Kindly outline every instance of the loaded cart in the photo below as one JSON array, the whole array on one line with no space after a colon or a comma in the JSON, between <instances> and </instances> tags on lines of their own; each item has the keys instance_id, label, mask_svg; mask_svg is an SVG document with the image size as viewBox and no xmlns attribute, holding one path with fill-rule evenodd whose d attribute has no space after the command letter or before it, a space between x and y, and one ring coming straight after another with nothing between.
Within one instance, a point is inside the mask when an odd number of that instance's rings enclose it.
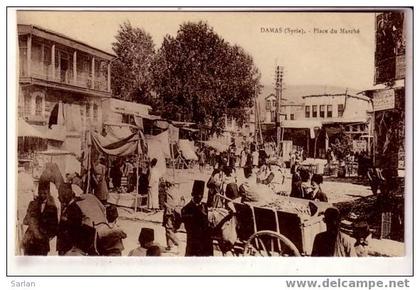
<instances>
[{"instance_id":1,"label":"loaded cart","mask_svg":"<svg viewBox=\"0 0 420 290\"><path fill-rule=\"evenodd\" d=\"M256 205L252 203L245 203L235 202L222 195L218 195L220 202L217 204L221 207L227 208L226 204L230 203L230 209L233 206L235 213L230 215L235 222L236 234L237 239L230 250L236 255L255 256L307 256L311 255L314 238L319 233L325 231L326 226L323 220L325 209L331 206L327 203L289 197L279 196L275 203L264 205ZM219 234L214 236L214 245L219 246L226 243L222 240L223 236ZM222 222L228 220L226 217ZM224 249L220 249L225 253Z\"/></svg>"}]
</instances>

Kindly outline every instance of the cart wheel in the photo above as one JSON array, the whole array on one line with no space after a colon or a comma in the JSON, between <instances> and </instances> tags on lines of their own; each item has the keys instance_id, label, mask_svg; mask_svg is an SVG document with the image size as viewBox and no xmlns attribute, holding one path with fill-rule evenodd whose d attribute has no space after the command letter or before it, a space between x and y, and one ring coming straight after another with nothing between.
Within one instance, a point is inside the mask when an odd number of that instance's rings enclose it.
<instances>
[{"instance_id":1,"label":"cart wheel","mask_svg":"<svg viewBox=\"0 0 420 290\"><path fill-rule=\"evenodd\" d=\"M245 245L244 250L244 255L247 256L300 256L299 250L296 247L290 240L283 235L273 231L265 230L254 233L248 240Z\"/></svg>"}]
</instances>

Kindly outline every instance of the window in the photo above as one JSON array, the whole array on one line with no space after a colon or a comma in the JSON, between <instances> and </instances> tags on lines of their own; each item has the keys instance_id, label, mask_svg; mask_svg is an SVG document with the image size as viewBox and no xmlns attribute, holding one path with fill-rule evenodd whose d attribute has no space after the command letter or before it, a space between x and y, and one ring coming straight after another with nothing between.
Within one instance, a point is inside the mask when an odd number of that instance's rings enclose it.
<instances>
[{"instance_id":1,"label":"window","mask_svg":"<svg viewBox=\"0 0 420 290\"><path fill-rule=\"evenodd\" d=\"M317 105L312 105L312 116L313 118L317 118Z\"/></svg>"},{"instance_id":2,"label":"window","mask_svg":"<svg viewBox=\"0 0 420 290\"><path fill-rule=\"evenodd\" d=\"M338 113L338 117L342 117L344 112L344 105L342 104L338 104L338 108L337 109Z\"/></svg>"},{"instance_id":3,"label":"window","mask_svg":"<svg viewBox=\"0 0 420 290\"><path fill-rule=\"evenodd\" d=\"M27 116L31 115L31 97L27 95L24 98L24 115Z\"/></svg>"},{"instance_id":4,"label":"window","mask_svg":"<svg viewBox=\"0 0 420 290\"><path fill-rule=\"evenodd\" d=\"M43 110L43 98L40 96L36 96L35 101L35 115L38 116L42 116Z\"/></svg>"},{"instance_id":5,"label":"window","mask_svg":"<svg viewBox=\"0 0 420 290\"><path fill-rule=\"evenodd\" d=\"M27 41L25 37L23 36L19 36L19 63L20 75L21 75L25 76L27 73Z\"/></svg>"},{"instance_id":6,"label":"window","mask_svg":"<svg viewBox=\"0 0 420 290\"><path fill-rule=\"evenodd\" d=\"M305 116L306 118L310 118L310 106L305 106Z\"/></svg>"},{"instance_id":7,"label":"window","mask_svg":"<svg viewBox=\"0 0 420 290\"><path fill-rule=\"evenodd\" d=\"M272 103L272 108L276 108L276 100L273 100Z\"/></svg>"},{"instance_id":8,"label":"window","mask_svg":"<svg viewBox=\"0 0 420 290\"><path fill-rule=\"evenodd\" d=\"M287 114L284 115L284 120L287 120Z\"/></svg>"},{"instance_id":9,"label":"window","mask_svg":"<svg viewBox=\"0 0 420 290\"><path fill-rule=\"evenodd\" d=\"M295 114L290 114L290 120L295 120L294 115Z\"/></svg>"},{"instance_id":10,"label":"window","mask_svg":"<svg viewBox=\"0 0 420 290\"><path fill-rule=\"evenodd\" d=\"M91 117L91 111L90 113L91 109L90 103L86 103L86 117L89 118Z\"/></svg>"},{"instance_id":11,"label":"window","mask_svg":"<svg viewBox=\"0 0 420 290\"><path fill-rule=\"evenodd\" d=\"M271 111L271 122L275 122L276 120L276 112L275 111Z\"/></svg>"},{"instance_id":12,"label":"window","mask_svg":"<svg viewBox=\"0 0 420 290\"><path fill-rule=\"evenodd\" d=\"M325 105L320 105L320 118L325 118Z\"/></svg>"},{"instance_id":13,"label":"window","mask_svg":"<svg viewBox=\"0 0 420 290\"><path fill-rule=\"evenodd\" d=\"M93 106L93 119L96 121L98 121L98 106L99 105L95 104Z\"/></svg>"},{"instance_id":14,"label":"window","mask_svg":"<svg viewBox=\"0 0 420 290\"><path fill-rule=\"evenodd\" d=\"M130 124L130 115L128 114L122 114L122 123L129 124Z\"/></svg>"},{"instance_id":15,"label":"window","mask_svg":"<svg viewBox=\"0 0 420 290\"><path fill-rule=\"evenodd\" d=\"M270 101L268 99L266 102L266 110L269 111L271 107L270 105Z\"/></svg>"},{"instance_id":16,"label":"window","mask_svg":"<svg viewBox=\"0 0 420 290\"><path fill-rule=\"evenodd\" d=\"M332 105L327 105L327 118L331 118L332 116Z\"/></svg>"}]
</instances>

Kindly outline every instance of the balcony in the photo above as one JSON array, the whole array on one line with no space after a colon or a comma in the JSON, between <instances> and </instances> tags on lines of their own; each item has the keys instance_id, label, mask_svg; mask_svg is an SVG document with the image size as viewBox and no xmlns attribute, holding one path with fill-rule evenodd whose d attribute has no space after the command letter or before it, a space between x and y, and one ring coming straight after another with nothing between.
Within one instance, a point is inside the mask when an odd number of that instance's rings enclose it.
<instances>
[{"instance_id":1,"label":"balcony","mask_svg":"<svg viewBox=\"0 0 420 290\"><path fill-rule=\"evenodd\" d=\"M96 76L95 80L92 80L91 73L87 71L82 71L78 70L76 77L74 76L73 69L69 69L65 70L58 68L53 69L53 65L46 63L32 61L30 67L30 71L29 75L27 68L20 70L20 78L21 82L43 84L47 84L54 87L64 89L68 89L73 91L82 92L86 90L86 92L94 95L98 94L102 96L109 96L110 94L108 87L107 77L102 75Z\"/></svg>"}]
</instances>

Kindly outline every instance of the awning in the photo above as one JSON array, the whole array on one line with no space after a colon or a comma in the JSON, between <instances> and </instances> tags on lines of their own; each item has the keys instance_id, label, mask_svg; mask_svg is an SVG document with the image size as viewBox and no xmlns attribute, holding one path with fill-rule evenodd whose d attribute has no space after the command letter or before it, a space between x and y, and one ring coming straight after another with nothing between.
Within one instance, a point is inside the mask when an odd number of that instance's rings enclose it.
<instances>
[{"instance_id":1,"label":"awning","mask_svg":"<svg viewBox=\"0 0 420 290\"><path fill-rule=\"evenodd\" d=\"M196 124L192 122L174 121L171 121L173 125L178 126L190 126Z\"/></svg>"},{"instance_id":2,"label":"awning","mask_svg":"<svg viewBox=\"0 0 420 290\"><path fill-rule=\"evenodd\" d=\"M110 144L104 143L104 137L97 133L91 132L92 142L95 146L98 151L112 156L124 156L136 154L142 154L141 138L142 138L140 134L134 133L127 137L119 140Z\"/></svg>"},{"instance_id":3,"label":"awning","mask_svg":"<svg viewBox=\"0 0 420 290\"><path fill-rule=\"evenodd\" d=\"M134 126L129 124L121 123L106 123L107 127L106 130L107 134L107 138L109 134L114 139L120 140L126 138L131 135L133 134L133 133L130 128L137 128Z\"/></svg>"},{"instance_id":4,"label":"awning","mask_svg":"<svg viewBox=\"0 0 420 290\"><path fill-rule=\"evenodd\" d=\"M188 131L193 132L197 132L200 130L198 129L183 127L182 127L179 129Z\"/></svg>"},{"instance_id":5,"label":"awning","mask_svg":"<svg viewBox=\"0 0 420 290\"><path fill-rule=\"evenodd\" d=\"M150 120L161 120L161 116L151 115L147 114L149 115L140 114L139 116L142 118Z\"/></svg>"},{"instance_id":6,"label":"awning","mask_svg":"<svg viewBox=\"0 0 420 290\"><path fill-rule=\"evenodd\" d=\"M228 150L229 148L229 146L215 141L199 141L212 148L218 151L219 152L224 152Z\"/></svg>"},{"instance_id":7,"label":"awning","mask_svg":"<svg viewBox=\"0 0 420 290\"><path fill-rule=\"evenodd\" d=\"M306 129L322 128L322 124L320 121L316 120L285 120L281 122L281 127L283 128L287 128Z\"/></svg>"},{"instance_id":8,"label":"awning","mask_svg":"<svg viewBox=\"0 0 420 290\"><path fill-rule=\"evenodd\" d=\"M38 152L38 154L48 155L51 156L62 155L66 155L71 154L69 155L73 155L75 154L71 152L66 150L56 149L49 149L45 151Z\"/></svg>"},{"instance_id":9,"label":"awning","mask_svg":"<svg viewBox=\"0 0 420 290\"><path fill-rule=\"evenodd\" d=\"M365 124L368 122L366 118L356 118L358 119L352 118L330 118L328 119L322 120L322 124L324 125L329 124L349 123L356 124Z\"/></svg>"},{"instance_id":10,"label":"awning","mask_svg":"<svg viewBox=\"0 0 420 290\"><path fill-rule=\"evenodd\" d=\"M18 137L26 137L39 138L46 139L46 135L40 131L36 128L31 125L24 120L23 119L19 119L18 122Z\"/></svg>"},{"instance_id":11,"label":"awning","mask_svg":"<svg viewBox=\"0 0 420 290\"><path fill-rule=\"evenodd\" d=\"M365 90L359 92L356 94L362 94L365 92L380 90L389 89L401 88L405 87L405 81L403 80L396 80L392 86L387 86L384 84L379 84L375 85L372 87L368 88Z\"/></svg>"}]
</instances>

